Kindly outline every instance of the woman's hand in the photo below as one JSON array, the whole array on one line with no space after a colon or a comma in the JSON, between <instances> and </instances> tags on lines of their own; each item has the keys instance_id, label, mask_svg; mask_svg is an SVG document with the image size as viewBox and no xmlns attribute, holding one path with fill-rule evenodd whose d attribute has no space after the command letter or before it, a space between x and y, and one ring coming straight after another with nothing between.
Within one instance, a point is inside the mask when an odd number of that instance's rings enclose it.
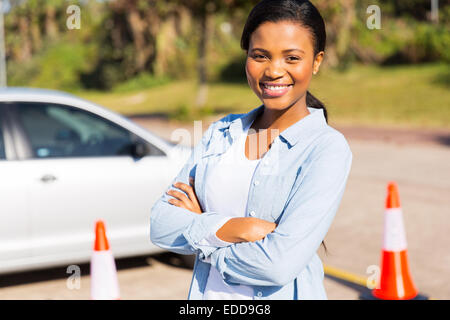
<instances>
[{"instance_id":1,"label":"woman's hand","mask_svg":"<svg viewBox=\"0 0 450 320\"><path fill-rule=\"evenodd\" d=\"M173 189L167 191L166 193L176 199L169 199L168 202L178 207L184 208L188 210L198 214L202 214L203 212L201 207L196 196L194 188L194 180L191 176L189 179L190 185L185 184L181 182L177 182L173 184L174 187L179 189L185 192L188 196L181 192Z\"/></svg>"}]
</instances>

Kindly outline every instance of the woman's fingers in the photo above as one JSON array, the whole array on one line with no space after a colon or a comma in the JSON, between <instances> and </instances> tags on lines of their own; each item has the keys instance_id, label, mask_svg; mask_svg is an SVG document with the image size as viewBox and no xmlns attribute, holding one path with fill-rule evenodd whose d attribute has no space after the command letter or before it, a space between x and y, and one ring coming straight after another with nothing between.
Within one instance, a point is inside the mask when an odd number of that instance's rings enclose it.
<instances>
[{"instance_id":1,"label":"woman's fingers","mask_svg":"<svg viewBox=\"0 0 450 320\"><path fill-rule=\"evenodd\" d=\"M191 177L189 179L190 186L192 190L193 196L192 198L191 198L194 203L200 210L200 212L204 212L203 211L201 208L200 204L196 195L195 188L194 179L195 178Z\"/></svg>"},{"instance_id":2,"label":"woman's fingers","mask_svg":"<svg viewBox=\"0 0 450 320\"><path fill-rule=\"evenodd\" d=\"M200 205L198 202L197 196L195 193L193 186L188 185L184 183L178 182L173 185L176 187L184 191L189 197L193 204L196 208L200 209Z\"/></svg>"},{"instance_id":3,"label":"woman's fingers","mask_svg":"<svg viewBox=\"0 0 450 320\"><path fill-rule=\"evenodd\" d=\"M189 210L182 201L181 201L177 199L169 199L168 202L178 207L179 207Z\"/></svg>"},{"instance_id":4,"label":"woman's fingers","mask_svg":"<svg viewBox=\"0 0 450 320\"><path fill-rule=\"evenodd\" d=\"M188 195L190 200L197 204L197 198L192 186L182 183L177 182L177 183L174 184L174 186L184 191Z\"/></svg>"},{"instance_id":5,"label":"woman's fingers","mask_svg":"<svg viewBox=\"0 0 450 320\"><path fill-rule=\"evenodd\" d=\"M167 193L172 196L176 198L181 201L187 205L188 204L190 200L188 199L186 195L181 192L174 190L169 190Z\"/></svg>"},{"instance_id":6,"label":"woman's fingers","mask_svg":"<svg viewBox=\"0 0 450 320\"><path fill-rule=\"evenodd\" d=\"M173 186L185 192L187 196L183 193L175 190L170 190L166 193L176 198L184 204L183 207L193 212L201 214L202 210L197 198L194 190L192 186L179 182L175 182ZM189 182L193 185L193 181L191 178Z\"/></svg>"},{"instance_id":7,"label":"woman's fingers","mask_svg":"<svg viewBox=\"0 0 450 320\"><path fill-rule=\"evenodd\" d=\"M191 200L183 193L179 191L171 189L167 191L167 195L168 194L175 198L174 201L168 201L172 204L176 205L176 206L184 208L190 211L193 211L193 204ZM174 184L175 187L178 184Z\"/></svg>"}]
</instances>

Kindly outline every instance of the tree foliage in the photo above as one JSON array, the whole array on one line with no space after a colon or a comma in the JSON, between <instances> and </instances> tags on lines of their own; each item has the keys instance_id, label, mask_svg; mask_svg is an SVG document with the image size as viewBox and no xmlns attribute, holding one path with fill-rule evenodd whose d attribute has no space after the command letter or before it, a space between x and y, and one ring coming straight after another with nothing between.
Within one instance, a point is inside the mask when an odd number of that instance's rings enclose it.
<instances>
[{"instance_id":1,"label":"tree foliage","mask_svg":"<svg viewBox=\"0 0 450 320\"><path fill-rule=\"evenodd\" d=\"M15 85L48 86L67 89L86 88L111 89L131 79L147 79L144 83L161 83L155 78L196 78L202 84L224 75L233 78L230 74L242 69L243 61L239 46L240 33L249 12L258 0L119 0L97 1L31 0L9 0L12 9L5 14L6 46L9 83ZM439 9L439 24L430 23L430 0L395 1L391 0L312 0L325 19L327 30L326 64L332 67L347 67L353 62L385 64L390 63L415 63L440 60L450 62L448 51L450 6L441 1ZM370 4L380 5L382 15L382 29L370 30L366 28L367 8ZM68 30L66 24L67 6L77 4L81 9L82 29Z\"/></svg>"}]
</instances>

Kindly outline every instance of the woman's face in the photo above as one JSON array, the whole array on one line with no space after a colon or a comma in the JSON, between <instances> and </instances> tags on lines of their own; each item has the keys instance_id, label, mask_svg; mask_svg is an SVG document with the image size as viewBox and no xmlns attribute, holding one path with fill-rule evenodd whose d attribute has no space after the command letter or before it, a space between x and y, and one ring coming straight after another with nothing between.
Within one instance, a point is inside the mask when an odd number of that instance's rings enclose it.
<instances>
[{"instance_id":1,"label":"woman's face","mask_svg":"<svg viewBox=\"0 0 450 320\"><path fill-rule=\"evenodd\" d=\"M306 95L312 75L317 72L323 57L323 51L314 58L313 44L309 30L293 22L287 21L275 22L266 22L260 25L251 35L246 63L246 72L249 85L267 108L277 110L281 110L293 106L306 106Z\"/></svg>"}]
</instances>

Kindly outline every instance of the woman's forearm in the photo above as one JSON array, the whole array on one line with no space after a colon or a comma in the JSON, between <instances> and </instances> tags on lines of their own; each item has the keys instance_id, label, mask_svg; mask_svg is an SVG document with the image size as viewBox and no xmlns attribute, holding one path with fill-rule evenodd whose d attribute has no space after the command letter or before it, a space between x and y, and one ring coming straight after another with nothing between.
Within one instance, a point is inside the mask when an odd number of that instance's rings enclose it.
<instances>
[{"instance_id":1,"label":"woman's forearm","mask_svg":"<svg viewBox=\"0 0 450 320\"><path fill-rule=\"evenodd\" d=\"M224 241L235 243L242 242L251 242L263 239L267 234L271 233L275 229L277 225L275 223L264 220L258 218L250 217L240 217L238 218L233 218L229 220L216 232L216 236L220 239Z\"/></svg>"}]
</instances>

